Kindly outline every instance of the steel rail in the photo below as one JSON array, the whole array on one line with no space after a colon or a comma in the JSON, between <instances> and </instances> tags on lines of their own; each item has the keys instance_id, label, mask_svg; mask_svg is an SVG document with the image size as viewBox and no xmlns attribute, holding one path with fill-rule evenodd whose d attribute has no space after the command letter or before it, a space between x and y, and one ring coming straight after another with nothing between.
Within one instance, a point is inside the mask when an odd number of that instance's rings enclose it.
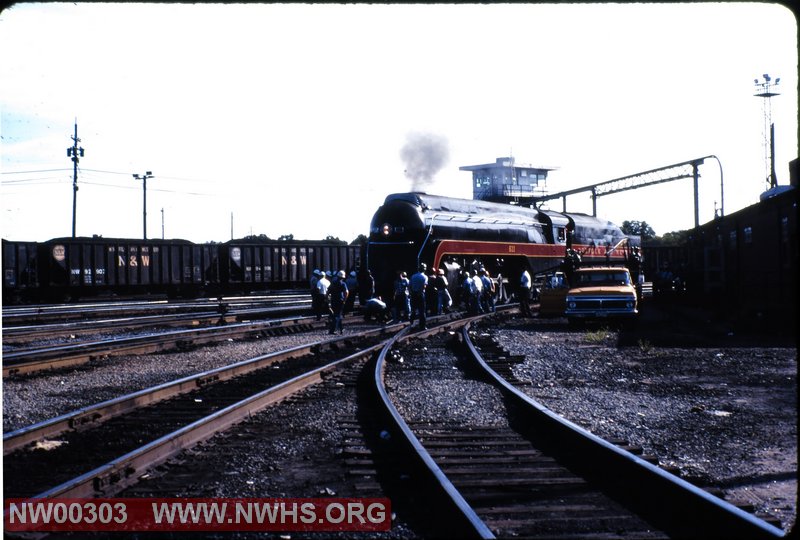
<instances>
[{"instance_id":1,"label":"steel rail","mask_svg":"<svg viewBox=\"0 0 800 540\"><path fill-rule=\"evenodd\" d=\"M217 299L207 299L203 301L196 301L185 303L178 303L163 301L139 302L130 303L120 302L35 306L25 308L4 306L2 326L6 328L14 328L26 324L60 322L67 322L71 320L101 317L107 318L117 316L127 317L134 315L171 315L209 313L216 310L221 302ZM311 302L307 293L296 293L294 294L274 295L261 298L223 297L222 303L228 305L232 312L240 313L257 312L264 309L279 309L287 304L307 308Z\"/></svg>"},{"instance_id":2,"label":"steel rail","mask_svg":"<svg viewBox=\"0 0 800 540\"><path fill-rule=\"evenodd\" d=\"M72 498L84 498L113 495L133 484L148 470L166 461L180 452L205 440L260 411L264 408L323 380L324 376L342 365L377 353L384 345L380 343L356 353L305 373L253 395L192 423L75 478L36 495L30 499L59 497Z\"/></svg>"},{"instance_id":3,"label":"steel rail","mask_svg":"<svg viewBox=\"0 0 800 540\"><path fill-rule=\"evenodd\" d=\"M287 302L287 305L280 306L234 309L225 312L211 311L191 313L133 316L108 319L98 319L29 326L14 326L3 329L4 341L12 342L44 336L49 337L70 334L83 334L111 329L119 330L152 326L195 326L215 324L222 320L225 324L243 322L275 316L284 316L299 315L308 311L310 302Z\"/></svg>"},{"instance_id":4,"label":"steel rail","mask_svg":"<svg viewBox=\"0 0 800 540\"><path fill-rule=\"evenodd\" d=\"M3 455L7 455L32 443L92 424L97 424L139 408L150 405L205 386L258 370L280 361L335 347L338 342L353 341L353 336L344 336L334 339L315 342L245 360L171 381L89 406L28 426L3 434ZM379 328L362 333L362 337L372 337L399 331L400 325Z\"/></svg>"},{"instance_id":5,"label":"steel rail","mask_svg":"<svg viewBox=\"0 0 800 540\"><path fill-rule=\"evenodd\" d=\"M558 440L580 452L593 455L593 470L611 483L618 483L623 476L626 498L642 503L657 500L657 504L648 506L644 517L669 534L678 537L705 538L744 538L753 539L782 538L785 534L782 530L754 516L617 446L606 441L556 414L545 406L519 390L494 371L484 360L469 336L469 323L462 328L463 340L475 362L500 389L506 397L523 411L526 421L543 428L549 440Z\"/></svg>"},{"instance_id":6,"label":"steel rail","mask_svg":"<svg viewBox=\"0 0 800 540\"><path fill-rule=\"evenodd\" d=\"M223 338L237 338L253 336L280 328L296 327L313 324L314 317L291 319L281 319L257 323L249 322L232 324L224 326L176 330L155 334L108 340L5 353L3 357L3 377L33 373L39 371L83 364L103 356L115 356L134 353L141 354L162 351L181 343L193 345L216 342Z\"/></svg>"},{"instance_id":7,"label":"steel rail","mask_svg":"<svg viewBox=\"0 0 800 540\"><path fill-rule=\"evenodd\" d=\"M386 343L380 353L376 362L374 377L375 389L392 425L392 429L412 456L414 464L443 501L449 514L452 518L453 533L454 537L464 537L488 539L496 537L479 517L439 467L405 421L394 405L386 389L384 382L386 357L391 349L399 342L410 338L409 333L410 328L406 328ZM487 316L487 314L467 319L449 322L426 331L420 331L412 337L425 337L455 328L474 320Z\"/></svg>"},{"instance_id":8,"label":"steel rail","mask_svg":"<svg viewBox=\"0 0 800 540\"><path fill-rule=\"evenodd\" d=\"M200 324L204 321L208 323L219 321L220 313L210 311L203 313L191 314L135 316L110 319L102 319L29 326L16 326L3 329L4 341L30 339L43 336L50 337L59 335L98 332L112 328L116 330L158 325ZM236 319L226 314L224 317L227 322L232 322Z\"/></svg>"}]
</instances>

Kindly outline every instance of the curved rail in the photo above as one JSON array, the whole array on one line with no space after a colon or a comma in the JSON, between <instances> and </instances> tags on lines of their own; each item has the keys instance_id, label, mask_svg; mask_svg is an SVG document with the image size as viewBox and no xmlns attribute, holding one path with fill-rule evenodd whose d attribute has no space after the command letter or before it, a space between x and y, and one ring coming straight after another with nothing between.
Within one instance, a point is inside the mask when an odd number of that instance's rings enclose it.
<instances>
[{"instance_id":1,"label":"curved rail","mask_svg":"<svg viewBox=\"0 0 800 540\"><path fill-rule=\"evenodd\" d=\"M720 538L784 538L783 531L713 495L634 455L600 438L556 414L540 403L520 391L493 370L484 360L470 338L468 324L462 328L463 340L475 362L510 401L517 405L526 422L545 432L550 440L557 440L584 455L592 455L592 470L610 484L619 484L623 479L624 498L634 503L646 518L666 532L677 537ZM645 502L654 500L659 503L649 505Z\"/></svg>"},{"instance_id":2,"label":"curved rail","mask_svg":"<svg viewBox=\"0 0 800 540\"><path fill-rule=\"evenodd\" d=\"M453 535L486 539L495 538L494 534L478 516L451 482L438 466L397 410L387 392L384 384L385 362L390 350L400 341L408 337L408 327L386 343L381 351L376 363L374 377L376 390L392 425L393 431L407 448L415 461L414 465L420 470L445 503L452 518ZM431 335L453 328L482 317L480 316L469 319L456 321L414 335L418 337Z\"/></svg>"}]
</instances>

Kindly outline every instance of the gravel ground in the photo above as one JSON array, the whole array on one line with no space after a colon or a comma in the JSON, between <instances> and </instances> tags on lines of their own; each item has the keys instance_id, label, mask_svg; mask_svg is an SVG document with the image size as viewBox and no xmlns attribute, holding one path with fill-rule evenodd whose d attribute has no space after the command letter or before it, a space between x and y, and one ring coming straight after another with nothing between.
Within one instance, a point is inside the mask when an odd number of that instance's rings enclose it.
<instances>
[{"instance_id":1,"label":"gravel ground","mask_svg":"<svg viewBox=\"0 0 800 540\"><path fill-rule=\"evenodd\" d=\"M427 341L424 346L404 347L402 361L387 362L385 382L394 404L408 424L434 422L444 418L450 423L472 426L507 426L506 409L500 392L486 383L469 378L460 367L460 363L451 353L442 350L450 336L437 336Z\"/></svg>"},{"instance_id":2,"label":"gravel ground","mask_svg":"<svg viewBox=\"0 0 800 540\"><path fill-rule=\"evenodd\" d=\"M526 355L526 360L515 368L515 376L530 384L521 388L547 407L601 437L624 439L658 457L661 465L678 468L682 477L701 486L723 488L727 501L752 503L757 511L778 518L786 532L793 528L796 518L797 496L797 348L791 347L745 346L740 340L733 346L707 344L702 347L672 347L652 344L645 338L621 340L619 332L598 327L574 331L561 320L511 318L498 325L480 327L514 354ZM634 342L629 346L619 346L620 341Z\"/></svg>"},{"instance_id":3,"label":"gravel ground","mask_svg":"<svg viewBox=\"0 0 800 540\"><path fill-rule=\"evenodd\" d=\"M684 477L700 485L724 488L729 500L747 502L779 519L787 531L795 523L797 492L797 349L792 346L749 345L741 340L729 343L714 333L712 340L702 327L683 328L670 335L637 334L623 335L607 329L570 330L563 321L508 317L479 329L492 335L513 353L527 356L516 372L533 398L601 437L625 439L657 456L662 464L676 467ZM4 432L106 399L207 369L329 337L322 329L313 333L228 343L186 352L109 359L87 368L3 382ZM341 435L328 429L335 414L352 414L353 404L345 398L336 403L327 399L268 409L282 430L249 443L240 442L257 456L215 464L211 471L229 470L201 489L204 495L247 496L316 496L328 488L343 496L347 490L322 464L319 457L337 451ZM386 378L399 410L412 422L455 415L466 425L501 425L506 422L503 404L496 391L469 377L451 357L441 354L436 344L404 350L404 362L391 364ZM411 361L416 369L425 368L412 384L403 381ZM353 321L345 321L345 333L365 327ZM461 410L453 396L466 396L468 406ZM299 461L308 465L289 475ZM299 428L314 417L307 431Z\"/></svg>"},{"instance_id":4,"label":"gravel ground","mask_svg":"<svg viewBox=\"0 0 800 540\"><path fill-rule=\"evenodd\" d=\"M312 332L240 341L231 341L212 346L206 346L187 351L145 355L116 356L97 361L88 366L25 377L4 379L2 385L3 431L7 432L73 411L80 408L199 372L215 368L258 356L330 338L326 330L316 330ZM346 320L344 327L345 333L352 333L367 327L362 324L356 324L357 319L351 319L351 324Z\"/></svg>"},{"instance_id":5,"label":"gravel ground","mask_svg":"<svg viewBox=\"0 0 800 540\"><path fill-rule=\"evenodd\" d=\"M161 466L159 474L118 495L124 497L287 497L312 498L377 496L357 491L347 473L342 452L348 436L340 426L339 419L355 417L357 409L356 393L353 387L332 379L303 391L302 398L276 404L255 415L230 432L213 438L184 454L167 466ZM225 539L276 538L350 538L354 534L326 533L242 533L212 534L207 537ZM404 521L393 513L392 529L387 533L360 533L356 536L364 538L400 538L409 539L418 537ZM185 477L197 478L196 470L208 471L206 480L186 486Z\"/></svg>"}]
</instances>

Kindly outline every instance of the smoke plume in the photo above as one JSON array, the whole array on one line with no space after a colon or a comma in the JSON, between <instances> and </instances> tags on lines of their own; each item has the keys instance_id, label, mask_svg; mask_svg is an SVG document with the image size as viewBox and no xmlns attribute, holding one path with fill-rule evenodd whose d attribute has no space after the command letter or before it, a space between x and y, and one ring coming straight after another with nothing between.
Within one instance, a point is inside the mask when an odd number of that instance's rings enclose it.
<instances>
[{"instance_id":1,"label":"smoke plume","mask_svg":"<svg viewBox=\"0 0 800 540\"><path fill-rule=\"evenodd\" d=\"M411 191L422 191L433 179L437 172L445 166L449 159L449 144L445 137L429 133L408 133L405 145L400 150L400 155L405 164L405 176L412 181Z\"/></svg>"}]
</instances>

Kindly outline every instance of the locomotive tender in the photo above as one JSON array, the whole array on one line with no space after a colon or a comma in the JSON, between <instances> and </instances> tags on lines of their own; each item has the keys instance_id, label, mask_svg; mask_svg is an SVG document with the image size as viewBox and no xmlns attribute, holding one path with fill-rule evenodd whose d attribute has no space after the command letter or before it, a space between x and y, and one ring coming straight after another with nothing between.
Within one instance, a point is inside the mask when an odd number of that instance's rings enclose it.
<instances>
[{"instance_id":1,"label":"locomotive tender","mask_svg":"<svg viewBox=\"0 0 800 540\"><path fill-rule=\"evenodd\" d=\"M196 244L185 240L144 240L92 237L54 238L40 243L3 240L3 303L73 300L101 295L127 296L150 295L166 295L170 297L193 297L205 295L238 294L269 290L307 287L314 268L352 271L360 266L361 247L343 245L327 241L264 241L256 239L242 239L219 243Z\"/></svg>"},{"instance_id":2,"label":"locomotive tender","mask_svg":"<svg viewBox=\"0 0 800 540\"><path fill-rule=\"evenodd\" d=\"M630 245L625 234L612 222L583 214L541 210L506 204L438 196L419 192L390 194L372 218L366 256L368 266L376 282L376 293L391 300L393 283L399 271L413 273L422 262L430 269L444 269L452 289L456 287L459 271L485 267L495 278L500 274L515 284L523 270L528 270L532 275L553 270L561 264L569 247L577 252L585 263L623 262L628 258Z\"/></svg>"}]
</instances>

